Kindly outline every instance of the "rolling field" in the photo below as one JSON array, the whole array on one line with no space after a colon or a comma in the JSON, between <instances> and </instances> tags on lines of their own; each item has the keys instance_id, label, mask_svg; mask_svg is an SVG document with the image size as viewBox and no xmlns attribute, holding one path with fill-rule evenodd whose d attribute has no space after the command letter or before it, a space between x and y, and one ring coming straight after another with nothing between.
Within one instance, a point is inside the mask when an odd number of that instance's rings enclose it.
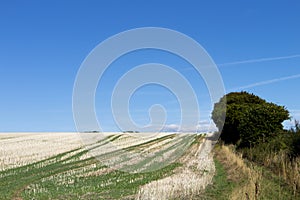
<instances>
[{"instance_id":1,"label":"rolling field","mask_svg":"<svg viewBox=\"0 0 300 200\"><path fill-rule=\"evenodd\" d=\"M212 180L215 170L212 155L210 155L211 141L206 139L203 135L195 134L171 134L161 133L156 135L139 137L124 133L105 133L100 136L96 133L85 133L82 137L74 133L42 133L38 134L28 133L19 133L17 134L0 134L0 199L181 199L185 198L189 199L196 198Z\"/></svg>"}]
</instances>

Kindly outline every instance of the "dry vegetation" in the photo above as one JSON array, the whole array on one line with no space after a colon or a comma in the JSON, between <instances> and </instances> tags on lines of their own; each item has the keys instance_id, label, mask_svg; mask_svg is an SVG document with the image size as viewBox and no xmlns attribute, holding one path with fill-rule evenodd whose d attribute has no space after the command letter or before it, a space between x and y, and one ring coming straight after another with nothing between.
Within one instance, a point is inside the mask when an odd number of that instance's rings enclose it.
<instances>
[{"instance_id":1,"label":"dry vegetation","mask_svg":"<svg viewBox=\"0 0 300 200\"><path fill-rule=\"evenodd\" d=\"M11 168L22 166L48 158L52 156L78 148L80 148L82 145L80 138L77 134L71 133L61 133L57 134L53 133L36 134L30 133L11 133L7 134L0 134L0 171Z\"/></svg>"},{"instance_id":2,"label":"dry vegetation","mask_svg":"<svg viewBox=\"0 0 300 200\"><path fill-rule=\"evenodd\" d=\"M300 159L299 157L291 158L284 152L273 152L271 153L266 154L268 155L264 155L264 158L261 164L265 167L270 169L277 175L287 182L291 187L292 185L293 192L296 196L297 191L298 193L300 189Z\"/></svg>"},{"instance_id":3,"label":"dry vegetation","mask_svg":"<svg viewBox=\"0 0 300 200\"><path fill-rule=\"evenodd\" d=\"M211 147L212 149L211 142L212 141L204 139L204 142L194 144L190 150L180 161L183 165L178 170L177 168L176 173L163 179L157 180L145 185L141 187L138 193L138 199L154 200L157 199L194 199L204 190L206 186L212 182L213 175L215 170L212 156L210 153Z\"/></svg>"},{"instance_id":4,"label":"dry vegetation","mask_svg":"<svg viewBox=\"0 0 300 200\"><path fill-rule=\"evenodd\" d=\"M204 137L196 134L160 134L150 137L135 137L129 134L106 134L102 137L98 137L97 134L86 133L89 143L84 149L80 137L76 134L64 133L62 134L24 134L20 135L2 134L0 139L1 145L0 158L1 162L0 181L0 199L120 199L154 199L193 198L200 193L211 181L214 174L213 156L209 154L211 147L210 141L203 142Z\"/></svg>"},{"instance_id":5,"label":"dry vegetation","mask_svg":"<svg viewBox=\"0 0 300 200\"><path fill-rule=\"evenodd\" d=\"M293 191L290 186L285 183L284 180L289 181L288 177L290 177L290 180L299 181L299 172L298 165L295 163L291 164L290 162L284 164L287 160L285 159L280 161L284 167L277 169L282 171L282 176L277 176L264 167L259 166L252 162L248 162L242 158L242 154L235 151L235 146L227 146L221 145L216 148L215 153L216 158L220 161L226 170L227 180L235 183L235 187L227 194L227 199L231 199L236 200L243 199L247 200L254 199L254 200L261 199L296 199L298 198L296 185L293 187ZM277 163L279 162L278 158L279 157L275 156L272 161ZM267 162L270 162L270 158L266 158ZM295 184L295 182L291 182L291 185ZM292 175L294 176L292 179Z\"/></svg>"},{"instance_id":6,"label":"dry vegetation","mask_svg":"<svg viewBox=\"0 0 300 200\"><path fill-rule=\"evenodd\" d=\"M261 171L258 169L251 166L246 165L243 159L242 160L242 155L236 154L233 150L233 146L221 146L216 152L216 156L226 169L228 177L227 178L232 181L237 182L242 181L240 187L236 187L229 196L230 199L236 200L245 199L245 200L252 199L258 199L260 190L261 182Z\"/></svg>"}]
</instances>

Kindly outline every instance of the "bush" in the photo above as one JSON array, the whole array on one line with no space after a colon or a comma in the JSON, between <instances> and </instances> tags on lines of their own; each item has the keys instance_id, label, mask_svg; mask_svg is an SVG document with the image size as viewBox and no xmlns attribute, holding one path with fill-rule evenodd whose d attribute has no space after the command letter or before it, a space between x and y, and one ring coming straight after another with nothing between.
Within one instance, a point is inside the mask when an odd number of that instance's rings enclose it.
<instances>
[{"instance_id":1,"label":"bush","mask_svg":"<svg viewBox=\"0 0 300 200\"><path fill-rule=\"evenodd\" d=\"M214 104L214 109L212 113L212 118L221 133L220 139L227 143L235 144L239 147L248 147L253 146L261 142L264 142L270 138L276 136L276 133L283 131L282 121L289 119L289 113L283 106L279 106L273 103L269 103L257 96L246 92L234 92L228 94L221 98L219 102Z\"/></svg>"}]
</instances>

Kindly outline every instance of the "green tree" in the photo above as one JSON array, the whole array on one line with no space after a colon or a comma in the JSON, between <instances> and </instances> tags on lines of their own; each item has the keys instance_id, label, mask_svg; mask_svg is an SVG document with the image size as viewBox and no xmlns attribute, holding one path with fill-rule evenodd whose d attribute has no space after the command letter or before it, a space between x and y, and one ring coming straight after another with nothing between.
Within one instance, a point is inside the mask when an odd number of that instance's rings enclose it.
<instances>
[{"instance_id":1,"label":"green tree","mask_svg":"<svg viewBox=\"0 0 300 200\"><path fill-rule=\"evenodd\" d=\"M289 119L289 113L283 106L279 106L273 103L270 103L253 94L250 94L246 92L232 92L222 97L219 102L214 104L214 109L212 113L212 118L221 133L220 139L227 143L237 144L240 147L252 146L260 142L265 142L270 137L283 130L282 121Z\"/></svg>"}]
</instances>

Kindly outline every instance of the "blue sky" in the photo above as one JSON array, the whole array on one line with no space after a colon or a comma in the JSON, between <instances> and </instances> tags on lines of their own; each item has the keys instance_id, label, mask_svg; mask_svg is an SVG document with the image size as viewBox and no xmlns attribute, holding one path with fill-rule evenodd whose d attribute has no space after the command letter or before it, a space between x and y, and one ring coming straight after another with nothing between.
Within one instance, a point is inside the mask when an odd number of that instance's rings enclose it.
<instances>
[{"instance_id":1,"label":"blue sky","mask_svg":"<svg viewBox=\"0 0 300 200\"><path fill-rule=\"evenodd\" d=\"M81 63L93 48L107 38L125 30L142 27L164 27L184 33L199 42L211 56L219 68L227 92L245 90L255 94L269 101L285 106L296 119L300 120L300 97L299 93L300 77L300 5L299 1L176 1L30 1L0 1L0 88L1 94L0 113L0 131L75 131L75 126L72 113L72 95L74 82ZM112 64L99 84L96 96L96 108L98 119L105 131L114 131L118 129L113 120L110 109L110 95L115 83L124 73L136 65L152 62L162 63L171 66L185 76L191 83L197 94L201 113L199 124L207 125L212 107L206 87L201 77L197 77L189 64L175 56L158 50L145 50L138 52L134 52L122 57ZM180 109L175 97L165 88L155 85L149 85L139 89L130 99L130 112L135 122L143 126L149 122L148 109L154 104L162 104L167 111L167 125L172 129L179 123ZM286 127L291 123L285 122Z\"/></svg>"}]
</instances>

